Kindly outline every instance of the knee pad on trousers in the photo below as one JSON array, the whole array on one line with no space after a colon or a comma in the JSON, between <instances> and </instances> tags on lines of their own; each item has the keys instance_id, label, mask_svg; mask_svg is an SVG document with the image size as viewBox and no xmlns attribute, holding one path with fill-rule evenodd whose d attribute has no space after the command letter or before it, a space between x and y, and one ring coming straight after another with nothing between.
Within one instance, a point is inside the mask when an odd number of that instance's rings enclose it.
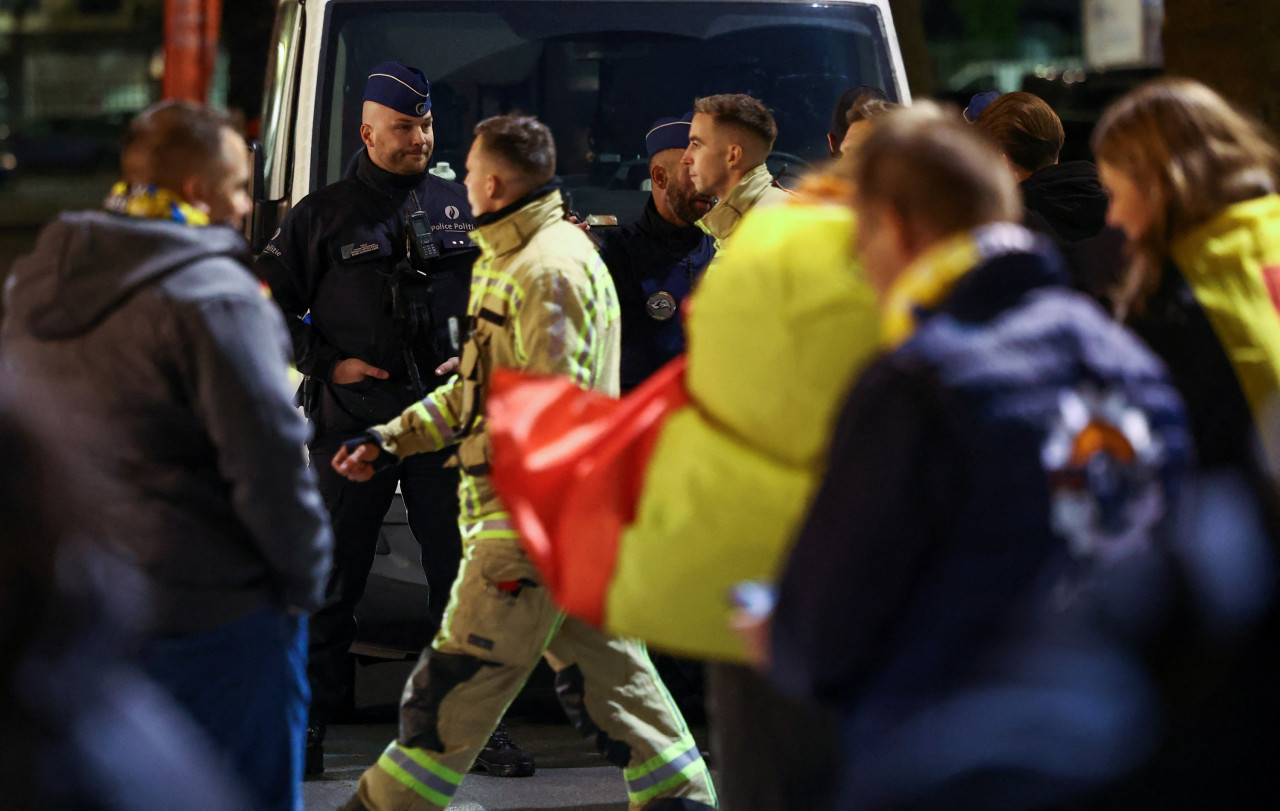
<instances>
[{"instance_id":1,"label":"knee pad on trousers","mask_svg":"<svg viewBox=\"0 0 1280 811\"><path fill-rule=\"evenodd\" d=\"M440 737L438 725L440 704L454 688L474 677L482 667L492 664L470 655L443 653L436 651L430 651L424 654L427 658L425 689L420 689L417 684L402 704L402 745L438 752L445 752L446 746Z\"/></svg>"},{"instance_id":2,"label":"knee pad on trousers","mask_svg":"<svg viewBox=\"0 0 1280 811\"><path fill-rule=\"evenodd\" d=\"M627 743L610 738L590 717L585 704L584 675L577 664L565 668L556 674L554 684L556 693L560 703L573 726L585 737L594 739L598 751L611 763L621 768L628 767L631 759L631 748Z\"/></svg>"}]
</instances>

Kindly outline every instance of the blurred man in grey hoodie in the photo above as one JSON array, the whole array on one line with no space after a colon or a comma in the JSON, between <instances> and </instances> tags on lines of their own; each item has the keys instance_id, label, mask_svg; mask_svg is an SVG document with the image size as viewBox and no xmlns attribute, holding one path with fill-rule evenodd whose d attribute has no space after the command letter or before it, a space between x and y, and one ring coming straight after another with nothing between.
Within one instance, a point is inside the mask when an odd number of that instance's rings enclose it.
<instances>
[{"instance_id":1,"label":"blurred man in grey hoodie","mask_svg":"<svg viewBox=\"0 0 1280 811\"><path fill-rule=\"evenodd\" d=\"M223 117L197 105L174 101L150 108L130 125L122 161L126 180L113 189L104 212L65 213L43 231L34 252L16 262L6 290L0 348L26 404L57 424L60 442L84 467L99 521L93 530L137 561L146 576L152 615L143 657L147 671L189 711L264 808L299 808L307 697L305 615L320 603L332 546L327 520L302 452L306 426L293 406L287 372L289 340L282 318L245 266L247 247L233 226L248 212L248 161L244 143Z\"/></svg>"}]
</instances>

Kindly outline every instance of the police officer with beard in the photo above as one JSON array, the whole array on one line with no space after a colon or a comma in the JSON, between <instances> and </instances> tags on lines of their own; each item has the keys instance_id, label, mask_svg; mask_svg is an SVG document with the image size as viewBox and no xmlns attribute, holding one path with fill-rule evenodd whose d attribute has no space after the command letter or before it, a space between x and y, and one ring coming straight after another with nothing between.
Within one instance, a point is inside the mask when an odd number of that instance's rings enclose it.
<instances>
[{"instance_id":1,"label":"police officer with beard","mask_svg":"<svg viewBox=\"0 0 1280 811\"><path fill-rule=\"evenodd\" d=\"M715 203L714 197L698 194L681 159L688 142L692 112L680 119L665 117L655 122L645 137L653 193L639 221L622 227L594 228L591 233L617 288L622 312L621 386L624 392L636 386L684 349L684 336L679 307L714 254L714 240L694 225Z\"/></svg>"},{"instance_id":2,"label":"police officer with beard","mask_svg":"<svg viewBox=\"0 0 1280 811\"><path fill-rule=\"evenodd\" d=\"M373 67L365 88L360 133L365 148L347 177L298 201L260 256L256 266L287 318L299 370L304 374L303 403L314 430L309 449L335 535L334 563L323 608L312 616L308 671L312 693L307 752L307 774L323 772L322 745L325 726L346 697L351 664L348 652L357 631L353 610L362 596L375 551L379 529L399 484L429 587L428 611L437 626L445 609L460 557L456 469L444 466L451 452L421 454L363 483L349 482L328 466L338 447L371 425L390 420L437 386L460 348L472 263L478 251L467 236L474 227L464 187L426 172L435 141L429 84L422 71L394 61ZM532 761L502 737L485 752L532 773Z\"/></svg>"}]
</instances>

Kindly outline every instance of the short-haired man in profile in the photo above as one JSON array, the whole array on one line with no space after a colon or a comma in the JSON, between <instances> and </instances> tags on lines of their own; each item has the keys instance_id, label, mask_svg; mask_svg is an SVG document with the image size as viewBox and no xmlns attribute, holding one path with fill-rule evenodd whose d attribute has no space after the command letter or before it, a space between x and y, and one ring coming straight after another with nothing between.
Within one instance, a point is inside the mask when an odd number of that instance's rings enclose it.
<instances>
[{"instance_id":1,"label":"short-haired man in profile","mask_svg":"<svg viewBox=\"0 0 1280 811\"><path fill-rule=\"evenodd\" d=\"M441 629L410 678L401 707L400 735L365 774L347 807L422 811L447 807L472 762L539 658L545 656L557 674L557 692L576 727L595 739L604 757L623 769L633 808L672 797L714 806L715 796L706 766L678 711L665 700L665 690L641 644L609 636L563 614L546 593L539 571L522 551L519 535L488 477L491 449L483 415L492 371L500 367L567 376L583 388L618 394L619 312L614 285L588 236L566 220L562 195L553 181L556 149L549 129L532 117L500 116L481 121L467 159L466 189L477 227L471 237L482 249L473 271L469 312L472 334L462 350L458 377L386 424L372 428L365 439L350 442L333 458L333 467L347 477L363 481L397 458L456 445L462 476L460 488L463 561Z\"/></svg>"},{"instance_id":2,"label":"short-haired man in profile","mask_svg":"<svg viewBox=\"0 0 1280 811\"><path fill-rule=\"evenodd\" d=\"M680 162L688 143L692 112L681 118L666 117L654 122L645 138L652 194L639 221L619 227L601 227L590 232L617 288L622 314L621 386L623 393L636 386L684 350L684 334L680 307L714 254L714 241L694 224L714 206L714 197L697 192L689 175L689 165Z\"/></svg>"},{"instance_id":3,"label":"short-haired man in profile","mask_svg":"<svg viewBox=\"0 0 1280 811\"><path fill-rule=\"evenodd\" d=\"M866 85L859 85L845 90L838 99L833 109L831 120L827 134L827 144L831 159L838 158L846 152L844 144L851 123L864 120L869 117L854 112L855 108L869 104L873 100L889 102L882 90Z\"/></svg>"},{"instance_id":4,"label":"short-haired man in profile","mask_svg":"<svg viewBox=\"0 0 1280 811\"><path fill-rule=\"evenodd\" d=\"M3 339L5 365L41 409L54 413L60 439L86 469L99 515L94 531L138 560L147 578L153 610L142 657L145 668L196 720L264 809L299 808L307 697L305 616L320 604L330 559L331 535L313 475L304 462L305 425L295 408L288 376L289 340L281 315L246 267L247 246L233 227L250 209L246 144L223 116L194 104L170 101L143 112L130 128L121 161L127 181L116 185L104 212L66 213L42 232L34 253L16 262L7 292Z\"/></svg>"},{"instance_id":5,"label":"short-haired man in profile","mask_svg":"<svg viewBox=\"0 0 1280 811\"><path fill-rule=\"evenodd\" d=\"M746 94L723 94L700 98L695 101L688 146L681 160L690 167L690 174L698 194L714 195L720 202L698 222L699 227L715 238L717 251L750 209L758 205L772 205L789 199L790 195L776 184L766 165L766 160L777 137L777 127L772 115L762 102Z\"/></svg>"}]
</instances>

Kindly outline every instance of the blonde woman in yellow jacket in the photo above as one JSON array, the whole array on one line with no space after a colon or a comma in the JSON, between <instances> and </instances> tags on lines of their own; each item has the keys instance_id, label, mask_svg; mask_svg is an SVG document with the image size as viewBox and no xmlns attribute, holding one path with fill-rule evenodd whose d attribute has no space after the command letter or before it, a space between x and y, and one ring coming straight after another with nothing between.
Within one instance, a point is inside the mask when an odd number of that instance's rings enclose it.
<instances>
[{"instance_id":1,"label":"blonde woman in yellow jacket","mask_svg":"<svg viewBox=\"0 0 1280 811\"><path fill-rule=\"evenodd\" d=\"M1169 365L1176 385L1187 402L1201 466L1259 467L1254 452L1258 439L1268 439L1268 460L1273 467L1280 463L1274 439L1257 433L1280 393L1280 191L1280 154L1261 125L1244 116L1206 86L1189 80L1161 79L1139 88L1113 105L1100 121L1093 140L1101 178L1110 195L1109 223L1124 230L1129 240L1131 266L1115 297L1120 317L1133 327Z\"/></svg>"},{"instance_id":2,"label":"blonde woman in yellow jacket","mask_svg":"<svg viewBox=\"0 0 1280 811\"><path fill-rule=\"evenodd\" d=\"M1186 501L1199 511L1181 517L1180 553L1230 576L1215 588L1209 583L1191 584L1200 610L1218 611L1221 627L1206 629L1207 645L1184 645L1164 663L1171 673L1169 728L1154 773L1140 777L1136 785L1157 785L1185 806L1243 807L1274 803L1280 795L1280 781L1273 776L1275 722L1280 716L1280 611L1275 594L1280 535L1277 482L1280 460L1280 256L1280 157L1271 134L1204 85L1183 79L1160 79L1137 89L1111 106L1100 121L1093 138L1101 179L1111 197L1108 222L1123 229L1130 240L1132 266L1116 296L1122 318L1163 358L1187 407L1200 474ZM1223 552L1233 547L1253 550L1232 560Z\"/></svg>"}]
</instances>

